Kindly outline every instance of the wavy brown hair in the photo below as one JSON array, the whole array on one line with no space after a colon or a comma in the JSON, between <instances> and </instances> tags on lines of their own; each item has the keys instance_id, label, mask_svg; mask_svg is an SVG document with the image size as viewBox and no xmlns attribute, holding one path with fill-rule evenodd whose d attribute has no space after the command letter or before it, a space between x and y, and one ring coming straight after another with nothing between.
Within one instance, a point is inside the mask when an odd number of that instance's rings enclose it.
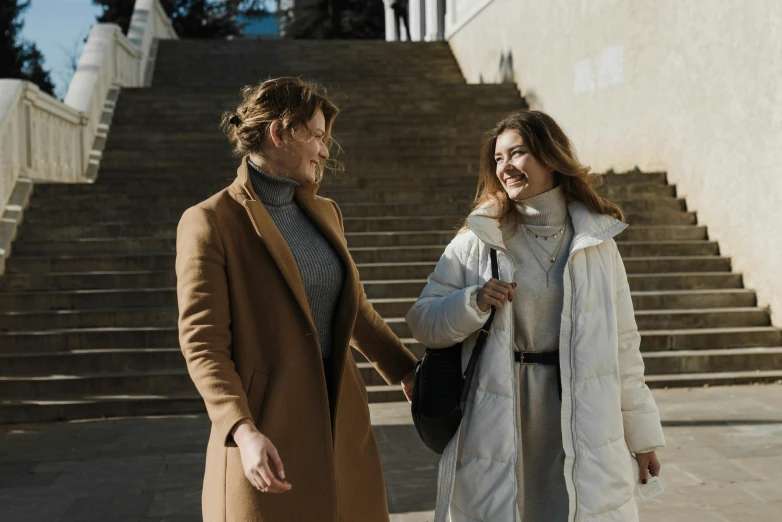
<instances>
[{"instance_id":1,"label":"wavy brown hair","mask_svg":"<svg viewBox=\"0 0 782 522\"><path fill-rule=\"evenodd\" d=\"M523 139L525 144L536 159L554 171L558 184L563 187L566 197L580 201L594 212L611 216L623 221L624 214L621 208L598 194L597 189L602 183L602 176L591 173L590 167L581 164L570 140L555 120L543 112L531 110L521 110L509 114L485 135L481 154L479 179L473 211L486 206L496 207L499 211L491 217L501 220L509 216L514 207L496 174L497 163L495 159L495 150L498 137L507 130L515 130Z\"/></svg>"},{"instance_id":2,"label":"wavy brown hair","mask_svg":"<svg viewBox=\"0 0 782 522\"><path fill-rule=\"evenodd\" d=\"M263 156L262 147L264 137L273 121L278 120L282 123L282 139L288 142L301 137L302 131L311 135L304 139L312 137L307 125L319 109L323 112L325 119L325 130L324 143L329 150L334 146L340 151L340 147L332 135L333 124L340 111L323 86L311 81L295 77L280 77L266 80L257 85L243 87L241 91L242 101L234 111L225 112L222 117L221 128L233 145L234 153L240 157L251 153ZM320 182L326 169L337 171L345 169L340 161L330 158L319 164L316 174L316 182Z\"/></svg>"}]
</instances>

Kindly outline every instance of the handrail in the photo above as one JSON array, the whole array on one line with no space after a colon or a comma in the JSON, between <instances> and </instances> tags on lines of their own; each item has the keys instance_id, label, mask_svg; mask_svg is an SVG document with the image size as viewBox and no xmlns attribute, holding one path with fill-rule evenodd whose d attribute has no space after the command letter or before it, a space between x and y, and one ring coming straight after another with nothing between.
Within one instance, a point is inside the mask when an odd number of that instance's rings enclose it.
<instances>
[{"instance_id":1,"label":"handrail","mask_svg":"<svg viewBox=\"0 0 782 522\"><path fill-rule=\"evenodd\" d=\"M35 85L23 80L0 79L0 224L0 275L20 218L20 211L26 203L33 181L66 182L89 182L94 180L119 87L139 87L149 85L157 40L162 39L176 39L177 35L159 0L136 0L127 38L116 24L93 24L63 103L42 91Z\"/></svg>"}]
</instances>

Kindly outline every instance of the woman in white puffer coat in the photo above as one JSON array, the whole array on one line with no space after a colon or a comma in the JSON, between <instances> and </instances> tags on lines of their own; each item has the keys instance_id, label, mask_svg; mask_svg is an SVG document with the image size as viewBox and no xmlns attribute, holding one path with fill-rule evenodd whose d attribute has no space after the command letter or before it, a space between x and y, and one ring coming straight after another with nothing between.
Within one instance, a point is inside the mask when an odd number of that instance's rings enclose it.
<instances>
[{"instance_id":1,"label":"woman in white puffer coat","mask_svg":"<svg viewBox=\"0 0 782 522\"><path fill-rule=\"evenodd\" d=\"M406 317L415 338L429 348L443 348L462 342L462 361L465 368L478 332L493 306L498 310L473 380L461 425L443 454L440 464L435 522L494 522L637 521L634 487L661 469L654 451L665 445L658 410L644 379L640 342L624 265L613 238L626 228L621 209L596 193L597 177L578 161L569 139L551 117L536 111L519 111L508 116L489 132L483 147L477 203L464 228L446 249L422 293ZM499 279L492 279L490 249L498 251Z\"/></svg>"}]
</instances>

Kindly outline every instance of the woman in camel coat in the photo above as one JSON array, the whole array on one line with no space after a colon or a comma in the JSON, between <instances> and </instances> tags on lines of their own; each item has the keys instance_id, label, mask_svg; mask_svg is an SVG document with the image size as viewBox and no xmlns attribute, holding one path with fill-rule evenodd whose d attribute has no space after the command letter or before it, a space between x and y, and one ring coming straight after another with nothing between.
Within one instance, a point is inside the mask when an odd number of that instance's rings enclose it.
<instances>
[{"instance_id":1,"label":"woman in camel coat","mask_svg":"<svg viewBox=\"0 0 782 522\"><path fill-rule=\"evenodd\" d=\"M183 213L178 229L176 262L180 341L190 375L206 404L212 427L208 444L203 489L203 516L205 521L375 522L389 520L380 460L370 424L366 391L349 346L353 343L391 384L405 380L408 394L415 360L368 302L346 243L340 210L334 202L315 195L327 155L331 126L338 110L316 85L285 77L245 89L245 98L225 129L238 152L245 154L233 185ZM338 257L343 282L334 306L330 355L324 358L309 295L290 238L284 235L255 189L254 171L276 176L296 181L293 200Z\"/></svg>"}]
</instances>

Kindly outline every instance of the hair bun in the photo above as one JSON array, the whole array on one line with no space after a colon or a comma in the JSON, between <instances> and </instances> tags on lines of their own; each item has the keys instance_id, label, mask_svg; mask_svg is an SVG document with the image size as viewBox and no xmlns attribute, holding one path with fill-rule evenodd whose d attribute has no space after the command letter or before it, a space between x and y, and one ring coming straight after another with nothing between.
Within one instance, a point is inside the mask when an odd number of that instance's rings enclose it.
<instances>
[{"instance_id":1,"label":"hair bun","mask_svg":"<svg viewBox=\"0 0 782 522\"><path fill-rule=\"evenodd\" d=\"M237 126L241 125L242 123L241 119L235 114L234 114L229 121L230 124Z\"/></svg>"}]
</instances>

